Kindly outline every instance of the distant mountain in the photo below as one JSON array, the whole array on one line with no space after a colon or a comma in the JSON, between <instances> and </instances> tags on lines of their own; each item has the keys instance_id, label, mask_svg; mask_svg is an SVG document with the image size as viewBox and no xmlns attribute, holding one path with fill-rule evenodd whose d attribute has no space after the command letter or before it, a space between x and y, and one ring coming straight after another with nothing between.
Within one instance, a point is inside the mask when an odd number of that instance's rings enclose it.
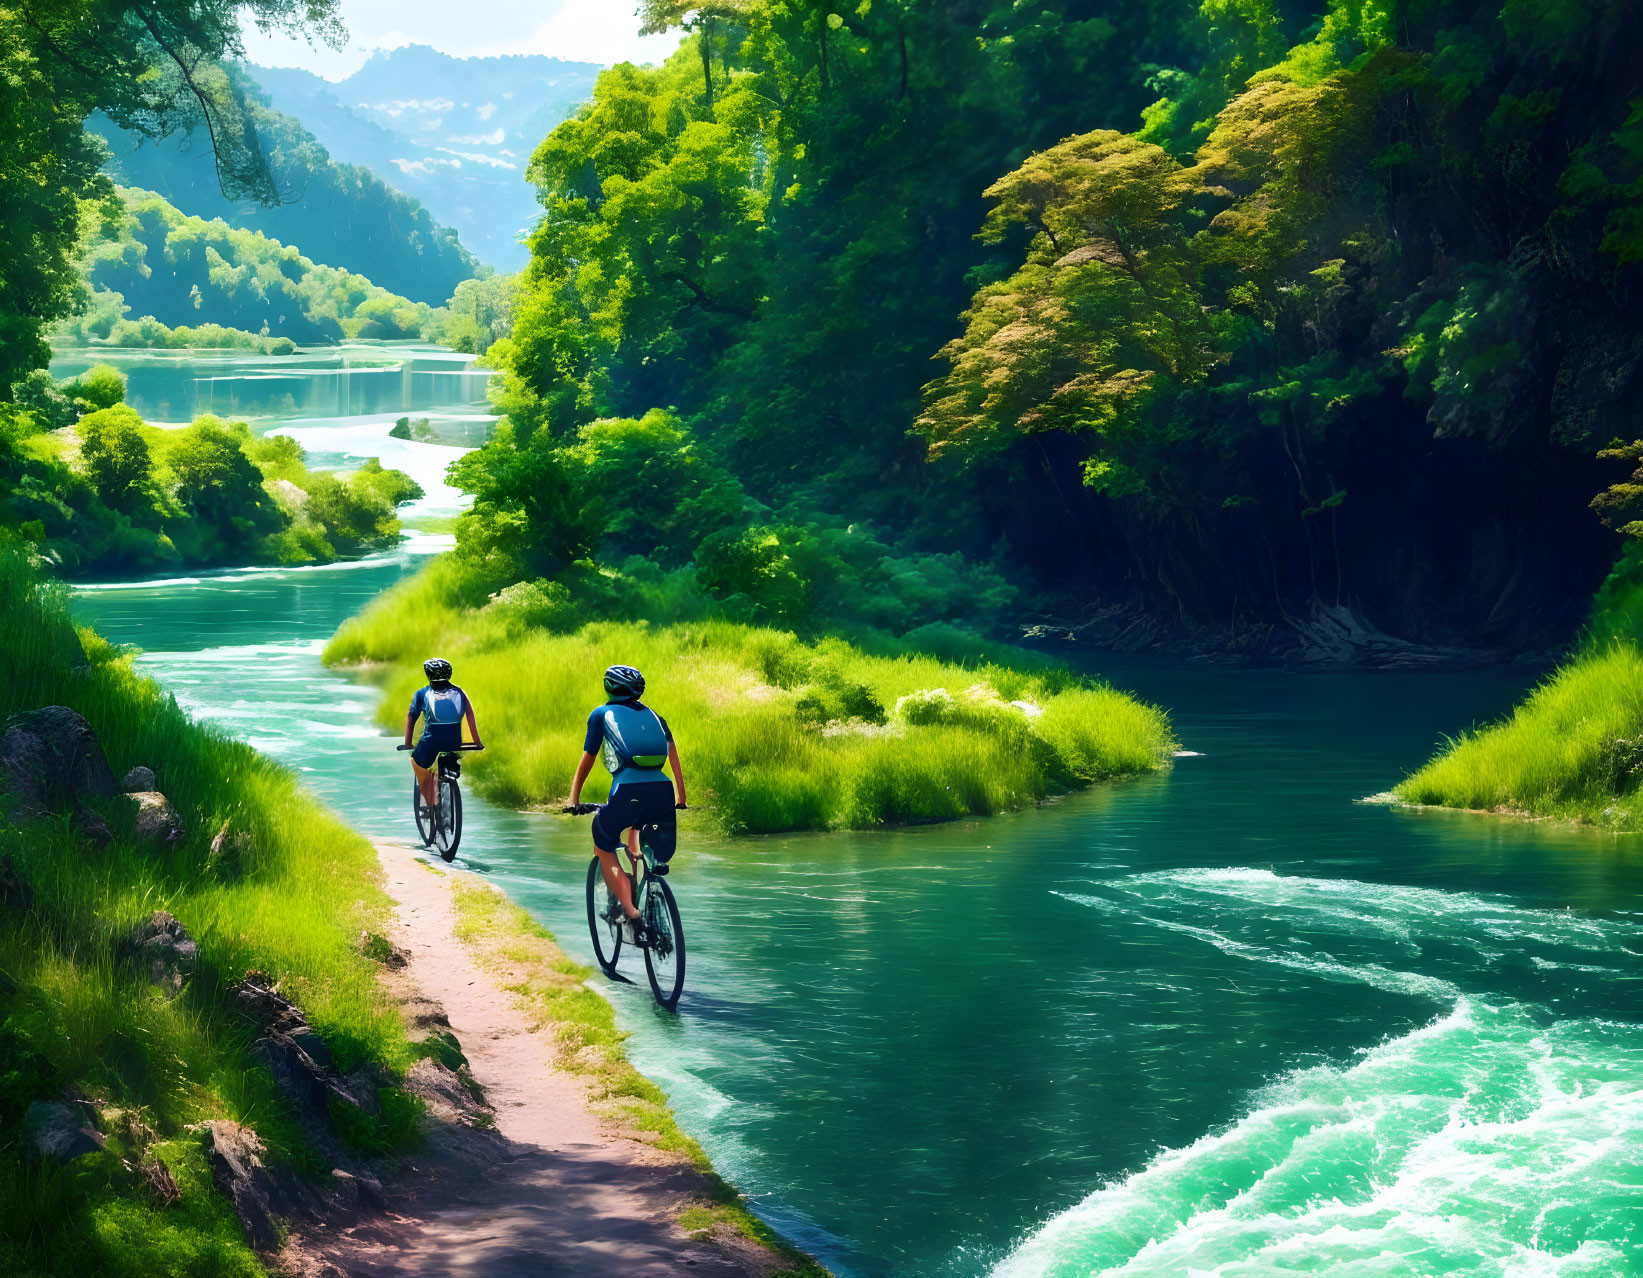
<instances>
[{"instance_id":1,"label":"distant mountain","mask_svg":"<svg viewBox=\"0 0 1643 1278\"><path fill-rule=\"evenodd\" d=\"M519 240L542 213L524 173L532 152L545 135L590 96L601 66L532 55L460 58L415 45L376 53L352 76L335 83L298 69L247 67L277 108L300 119L336 159L366 167L383 180L415 196L440 220L458 229L464 243L484 261L506 272L521 268L529 257Z\"/></svg>"},{"instance_id":2,"label":"distant mountain","mask_svg":"<svg viewBox=\"0 0 1643 1278\"><path fill-rule=\"evenodd\" d=\"M300 121L276 109L242 71L233 71L251 105L250 116L280 186L287 191L289 202L272 207L226 199L220 191L210 141L201 133L177 135L155 142L121 129L101 115L88 120L86 128L105 137L113 156L105 168L121 185L155 191L184 213L209 219L219 217L234 227L257 231L286 244L296 244L315 260L363 275L392 293L437 306L448 300L458 284L482 271L479 261L461 244L456 231L435 221L428 209L362 164L338 163Z\"/></svg>"}]
</instances>

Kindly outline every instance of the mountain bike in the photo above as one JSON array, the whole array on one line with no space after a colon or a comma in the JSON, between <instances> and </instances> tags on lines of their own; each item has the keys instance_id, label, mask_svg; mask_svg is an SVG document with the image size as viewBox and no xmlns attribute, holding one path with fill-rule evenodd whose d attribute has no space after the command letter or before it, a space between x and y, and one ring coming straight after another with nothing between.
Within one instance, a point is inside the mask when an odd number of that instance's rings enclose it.
<instances>
[{"instance_id":1,"label":"mountain bike","mask_svg":"<svg viewBox=\"0 0 1643 1278\"><path fill-rule=\"evenodd\" d=\"M425 846L435 847L446 862L452 861L460 844L462 816L459 780L461 768L457 753L480 750L485 747L471 744L464 744L439 753L437 764L437 802L432 808L423 802L420 786L413 777L413 812L419 834ZM399 751L411 751L415 746L399 745Z\"/></svg>"},{"instance_id":2,"label":"mountain bike","mask_svg":"<svg viewBox=\"0 0 1643 1278\"><path fill-rule=\"evenodd\" d=\"M667 880L668 864L658 859L640 828L640 856L635 859L627 848L619 849L618 858L626 852L633 868L626 872L633 885L633 900L643 926L642 936L635 938L617 901L604 882L599 856L595 855L589 863L586 884L586 897L589 932L596 957L607 977L626 981L617 968L623 944L633 944L642 950L648 979L656 1002L670 1011L675 1009L683 988L686 960L684 932L676 898ZM603 805L584 804L563 809L567 814L582 815L596 810Z\"/></svg>"}]
</instances>

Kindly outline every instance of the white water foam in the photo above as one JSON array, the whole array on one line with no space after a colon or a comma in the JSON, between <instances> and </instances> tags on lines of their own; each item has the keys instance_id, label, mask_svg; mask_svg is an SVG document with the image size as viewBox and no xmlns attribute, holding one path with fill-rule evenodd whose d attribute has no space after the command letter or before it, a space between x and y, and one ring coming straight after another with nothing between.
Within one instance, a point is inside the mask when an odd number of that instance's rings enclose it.
<instances>
[{"instance_id":1,"label":"white water foam","mask_svg":"<svg viewBox=\"0 0 1643 1278\"><path fill-rule=\"evenodd\" d=\"M1473 946L1479 934L1510 942L1569 946L1611 952L1623 938L1643 943L1643 930L1572 911L1524 908L1487 895L1354 880L1280 875L1267 870L1240 868L1206 868L1142 874L1100 885L1116 893L1124 904L1184 909L1196 915L1209 908L1222 915L1230 908L1248 907L1250 921L1280 918L1295 929L1358 938L1368 935L1413 944L1461 940Z\"/></svg>"},{"instance_id":2,"label":"white water foam","mask_svg":"<svg viewBox=\"0 0 1643 1278\"><path fill-rule=\"evenodd\" d=\"M1243 1120L1186 1148L1163 1153L1141 1172L1102 1188L1033 1232L993 1272L996 1278L1187 1278L1301 1274L1528 1278L1529 1274L1620 1278L1643 1265L1643 1029L1586 1020L1543 1027L1522 1007L1491 1008L1463 1000L1445 1017L1366 1053L1353 1066L1304 1069L1264 1090Z\"/></svg>"},{"instance_id":3,"label":"white water foam","mask_svg":"<svg viewBox=\"0 0 1643 1278\"><path fill-rule=\"evenodd\" d=\"M1367 1052L1351 1065L1301 1069L1260 1092L1243 1119L1102 1188L1030 1233L993 1272L996 1278L1199 1278L1249 1278L1293 1274L1491 1278L1643 1275L1643 1026L1595 1019L1554 1020L1548 1013L1504 1000L1495 1005L1435 976L1278 945L1274 937L1338 936L1341 947L1378 947L1405 954L1488 934L1518 953L1549 946L1578 952L1583 964L1529 954L1534 970L1603 971L1640 967L1636 921L1519 907L1496 898L1358 881L1284 876L1254 869L1200 869L1135 875L1097 885L1102 895L1057 894L1076 903L1203 941L1240 959L1451 1003L1440 1019Z\"/></svg>"},{"instance_id":4,"label":"white water foam","mask_svg":"<svg viewBox=\"0 0 1643 1278\"><path fill-rule=\"evenodd\" d=\"M1453 983L1418 973L1397 970L1371 963L1343 963L1328 955L1313 956L1277 951L1233 939L1210 928L1162 918L1148 918L1148 922L1155 926L1199 939L1232 956L1300 971L1327 979L1361 983L1393 993L1426 997L1448 1002L1458 998L1461 992ZM1115 909L1111 902L1076 894L1058 892L1054 894L1077 903L1107 910Z\"/></svg>"}]
</instances>

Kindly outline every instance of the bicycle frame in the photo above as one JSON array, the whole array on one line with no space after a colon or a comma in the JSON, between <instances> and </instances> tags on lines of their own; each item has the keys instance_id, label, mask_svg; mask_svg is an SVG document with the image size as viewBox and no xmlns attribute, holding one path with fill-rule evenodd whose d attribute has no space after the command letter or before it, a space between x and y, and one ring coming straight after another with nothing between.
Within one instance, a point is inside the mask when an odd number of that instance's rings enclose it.
<instances>
[{"instance_id":1,"label":"bicycle frame","mask_svg":"<svg viewBox=\"0 0 1643 1278\"><path fill-rule=\"evenodd\" d=\"M635 908L642 917L646 916L652 877L656 874L656 860L654 854L641 840L639 857L635 858L630 846L624 843L620 848L617 855L618 870L628 878ZM623 868L626 861L629 868Z\"/></svg>"}]
</instances>

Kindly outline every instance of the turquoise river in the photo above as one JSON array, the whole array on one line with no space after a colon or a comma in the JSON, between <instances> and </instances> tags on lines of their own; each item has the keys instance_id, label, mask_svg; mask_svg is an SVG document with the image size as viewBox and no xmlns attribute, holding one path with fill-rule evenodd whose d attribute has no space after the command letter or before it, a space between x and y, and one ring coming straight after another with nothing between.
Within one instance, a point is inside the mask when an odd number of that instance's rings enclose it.
<instances>
[{"instance_id":1,"label":"turquoise river","mask_svg":"<svg viewBox=\"0 0 1643 1278\"><path fill-rule=\"evenodd\" d=\"M1160 1275L1643 1275L1643 844L1592 831L1366 805L1449 733L1509 708L1534 671L1296 675L1082 656L1068 658L1168 708L1189 751L1166 777L1108 786L1004 818L874 833L692 842L675 864L692 954L679 1015L660 1013L640 986L599 984L617 1005L637 1065L668 1089L681 1120L761 1213L841 1275ZM449 540L423 531L396 553L333 568L241 571L81 590L80 616L123 645L193 713L284 761L346 819L371 835L409 835L407 764L373 724L374 686L320 666L320 648L339 623ZM428 348L370 348L303 363L240 357L214 362L131 355L133 398L156 417L215 408L293 433L323 465L377 455L420 476L431 494L412 515L451 515L460 497L438 483L445 464L486 429L482 373ZM460 865L505 890L587 958L581 891L588 849L584 822L498 810L471 799ZM444 443L398 442L386 433L403 413L433 417ZM674 722L688 763L690 725Z\"/></svg>"}]
</instances>

